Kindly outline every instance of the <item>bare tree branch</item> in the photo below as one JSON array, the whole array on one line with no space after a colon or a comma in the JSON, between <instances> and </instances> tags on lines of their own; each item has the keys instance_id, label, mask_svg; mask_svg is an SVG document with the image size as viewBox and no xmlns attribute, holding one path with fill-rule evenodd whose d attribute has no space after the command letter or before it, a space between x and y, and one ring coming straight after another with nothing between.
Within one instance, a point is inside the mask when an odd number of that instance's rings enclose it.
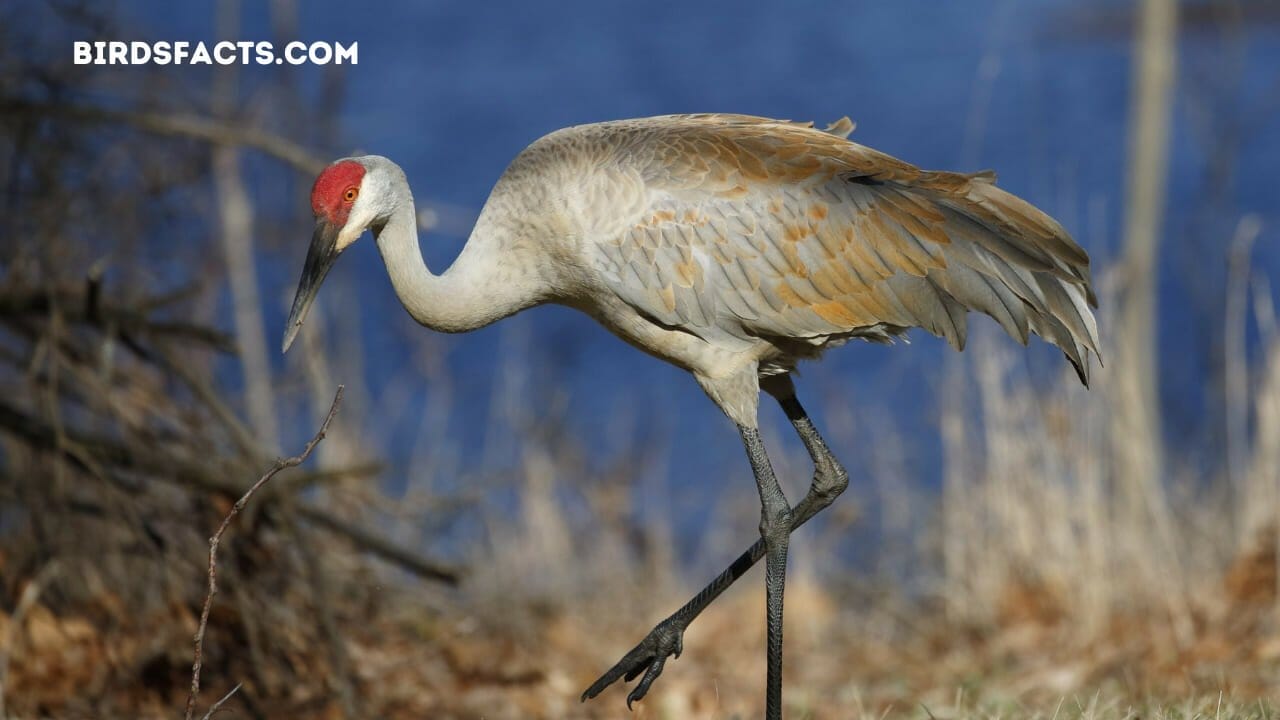
<instances>
[{"instance_id":1,"label":"bare tree branch","mask_svg":"<svg viewBox=\"0 0 1280 720\"><path fill-rule=\"evenodd\" d=\"M237 683L232 689L216 702L212 705L203 717L202 720L210 720L222 706L226 702L242 687L243 683Z\"/></svg>"},{"instance_id":2,"label":"bare tree branch","mask_svg":"<svg viewBox=\"0 0 1280 720\"><path fill-rule=\"evenodd\" d=\"M461 572L458 568L442 563L425 559L365 530L357 525L348 523L328 513L307 505L298 505L298 512L305 519L346 538L361 549L376 555L422 578L454 585L458 583Z\"/></svg>"},{"instance_id":3,"label":"bare tree branch","mask_svg":"<svg viewBox=\"0 0 1280 720\"><path fill-rule=\"evenodd\" d=\"M340 406L344 388L339 385L327 415L314 437L307 443L301 454L288 458L280 459L255 483L240 498L231 508L210 540L208 571L208 590L194 641L194 656L190 694L187 701L185 719L192 720L200 685L200 675L203 662L203 646L205 633L214 597L217 593L216 574L217 551L223 535L235 517L245 506L254 494L281 470L298 466L308 458L314 449L324 438L326 432ZM230 692L212 708L206 718L232 694Z\"/></svg>"},{"instance_id":4,"label":"bare tree branch","mask_svg":"<svg viewBox=\"0 0 1280 720\"><path fill-rule=\"evenodd\" d=\"M117 110L66 103L34 102L16 98L2 98L0 102L0 114L22 114L52 116L87 122L124 124L152 133L200 139L214 143L250 147L283 161L305 174L315 175L327 165L327 161L311 151L285 138L255 128L234 125L191 114L149 112L145 111Z\"/></svg>"},{"instance_id":5,"label":"bare tree branch","mask_svg":"<svg viewBox=\"0 0 1280 720\"><path fill-rule=\"evenodd\" d=\"M10 318L47 316L51 308L56 306L66 322L104 326L111 325L120 333L128 333L148 337L164 337L197 343L221 352L235 353L235 342L224 333L188 322L151 320L146 313L126 305L108 302L83 289L49 288L0 291L0 316Z\"/></svg>"},{"instance_id":6,"label":"bare tree branch","mask_svg":"<svg viewBox=\"0 0 1280 720\"><path fill-rule=\"evenodd\" d=\"M71 463L86 468L86 457L114 466L117 470L142 472L153 475L156 480L234 496L242 492L240 487L211 472L207 467L159 452L148 453L136 444L130 445L68 429L65 434L66 441L75 452L66 446L58 446L52 428L42 420L0 401L0 428L34 447L61 452ZM295 507L302 518L343 537L361 550L379 557L419 577L452 585L458 582L461 570L446 563L425 558L312 505L300 503ZM340 474L344 477L367 474L371 468L361 465L339 471L323 471L290 481L289 487L303 487L317 481L330 479ZM274 491L268 488L267 495L275 495Z\"/></svg>"}]
</instances>

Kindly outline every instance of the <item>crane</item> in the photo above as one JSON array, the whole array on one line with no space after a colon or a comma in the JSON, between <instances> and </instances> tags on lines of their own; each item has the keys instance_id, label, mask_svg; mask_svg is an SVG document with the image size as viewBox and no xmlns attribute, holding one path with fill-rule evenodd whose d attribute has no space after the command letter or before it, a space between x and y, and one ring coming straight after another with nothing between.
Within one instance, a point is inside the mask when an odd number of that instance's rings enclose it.
<instances>
[{"instance_id":1,"label":"crane","mask_svg":"<svg viewBox=\"0 0 1280 720\"><path fill-rule=\"evenodd\" d=\"M927 171L846 139L854 125L845 117L823 130L810 124L727 113L663 116L574 126L548 134L520 152L496 183L463 249L445 273L432 274L420 253L413 197L402 169L382 156L339 159L320 173L310 196L316 224L283 339L287 352L326 274L342 251L371 229L400 302L426 328L452 333L474 330L533 306L552 302L581 310L633 346L686 370L738 429L761 500L760 538L696 596L668 617L582 694L585 702L619 679L641 679L627 695L627 706L644 697L671 657L681 654L684 631L697 615L762 557L766 559L766 719L781 719L784 590L789 535L844 491L849 478L798 401L790 374L798 365L854 338L883 344L917 326L963 350L968 310L986 313L1023 345L1033 333L1060 348L1086 386L1091 355L1101 360L1087 254L1057 222L1027 202L996 187L994 174ZM813 460L814 472L808 492L794 507L784 496L761 439L756 414L762 390L778 402Z\"/></svg>"}]
</instances>

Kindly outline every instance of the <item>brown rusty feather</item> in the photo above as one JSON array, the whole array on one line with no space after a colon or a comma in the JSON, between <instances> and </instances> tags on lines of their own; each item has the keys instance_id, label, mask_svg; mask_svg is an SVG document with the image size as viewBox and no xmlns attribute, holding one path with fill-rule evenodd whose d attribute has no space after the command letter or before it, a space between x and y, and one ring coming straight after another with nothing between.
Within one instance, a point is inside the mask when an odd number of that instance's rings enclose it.
<instances>
[{"instance_id":1,"label":"brown rusty feather","mask_svg":"<svg viewBox=\"0 0 1280 720\"><path fill-rule=\"evenodd\" d=\"M775 357L762 358L762 372L781 372L830 345L856 336L884 342L912 327L922 327L961 350L966 340L966 313L972 309L989 315L1022 344L1032 332L1061 348L1087 385L1089 353L1099 357L1088 257L1057 222L1030 204L996 187L994 175L926 171L846 139L853 126L846 117L823 132L807 124L736 115L687 115L605 124L616 161L638 170L646 199L622 229L594 239L595 263L613 292L657 323L713 341L765 339L780 348Z\"/></svg>"}]
</instances>

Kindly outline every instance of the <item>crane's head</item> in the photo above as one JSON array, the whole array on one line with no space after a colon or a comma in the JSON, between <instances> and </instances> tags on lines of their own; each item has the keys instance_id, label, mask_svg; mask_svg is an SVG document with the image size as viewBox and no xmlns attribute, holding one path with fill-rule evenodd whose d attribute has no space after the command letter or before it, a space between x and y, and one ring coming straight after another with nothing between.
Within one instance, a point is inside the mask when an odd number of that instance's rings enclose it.
<instances>
[{"instance_id":1,"label":"crane's head","mask_svg":"<svg viewBox=\"0 0 1280 720\"><path fill-rule=\"evenodd\" d=\"M342 251L356 240L382 213L375 181L370 181L379 171L372 158L354 158L336 161L324 169L317 178L312 189L311 204L316 221L314 232L292 306L283 340L283 351L289 349L325 277Z\"/></svg>"}]
</instances>

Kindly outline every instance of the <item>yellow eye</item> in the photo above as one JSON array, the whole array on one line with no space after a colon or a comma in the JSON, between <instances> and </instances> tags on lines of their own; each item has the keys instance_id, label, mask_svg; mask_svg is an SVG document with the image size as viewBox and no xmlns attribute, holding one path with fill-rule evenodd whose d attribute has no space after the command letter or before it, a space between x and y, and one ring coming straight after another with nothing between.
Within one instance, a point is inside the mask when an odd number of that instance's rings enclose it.
<instances>
[{"instance_id":1,"label":"yellow eye","mask_svg":"<svg viewBox=\"0 0 1280 720\"><path fill-rule=\"evenodd\" d=\"M355 201L358 195L358 189L355 187L349 187L344 193L343 197L344 201L349 203Z\"/></svg>"}]
</instances>

